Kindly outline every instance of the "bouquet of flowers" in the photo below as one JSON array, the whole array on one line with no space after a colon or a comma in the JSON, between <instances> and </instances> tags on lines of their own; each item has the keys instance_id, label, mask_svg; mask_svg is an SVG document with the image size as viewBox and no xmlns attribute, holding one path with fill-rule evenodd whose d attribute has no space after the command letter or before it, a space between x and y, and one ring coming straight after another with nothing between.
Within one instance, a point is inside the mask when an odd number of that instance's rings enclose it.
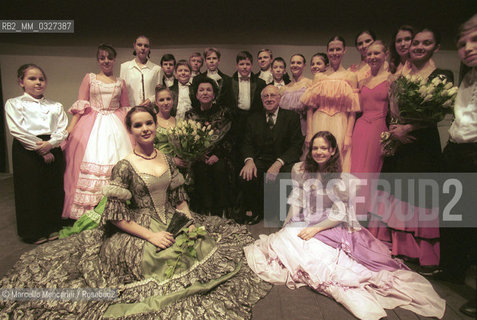
<instances>
[{"instance_id":1,"label":"bouquet of flowers","mask_svg":"<svg viewBox=\"0 0 477 320\"><path fill-rule=\"evenodd\" d=\"M392 84L390 88L390 96L395 102L399 109L399 113L398 117L391 120L391 124L399 124L411 122L432 123L436 123L444 119L445 115L453 113L453 107L458 88L456 87L443 76L439 76L435 78L430 82L417 76L401 75ZM399 144L399 141L394 140L389 130L381 133L382 154L385 156L393 156Z\"/></svg>"},{"instance_id":2,"label":"bouquet of flowers","mask_svg":"<svg viewBox=\"0 0 477 320\"><path fill-rule=\"evenodd\" d=\"M202 157L213 147L214 143L222 139L221 134L211 129L211 125L206 126L193 120L182 120L177 123L176 127L170 128L166 131L157 131L155 145L164 153L181 158L182 160L192 162Z\"/></svg>"}]
</instances>

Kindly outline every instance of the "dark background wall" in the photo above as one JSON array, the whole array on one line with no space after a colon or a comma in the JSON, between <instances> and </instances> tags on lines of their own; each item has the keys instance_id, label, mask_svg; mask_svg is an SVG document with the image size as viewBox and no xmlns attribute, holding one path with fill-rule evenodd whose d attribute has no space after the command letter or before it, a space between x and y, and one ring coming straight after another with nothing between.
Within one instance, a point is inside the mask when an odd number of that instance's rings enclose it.
<instances>
[{"instance_id":1,"label":"dark background wall","mask_svg":"<svg viewBox=\"0 0 477 320\"><path fill-rule=\"evenodd\" d=\"M148 34L155 44L162 43L168 46L202 44L251 44L324 45L333 34L341 34L352 44L355 35L360 29L370 28L376 31L380 39L388 40L393 30L401 24L410 24L416 26L430 26L442 32L444 49L453 48L456 30L459 24L476 12L477 1L473 0L365 0L361 1L347 0L314 0L310 1L296 0L257 0L253 1L217 0L170 0L140 1L96 0L77 1L39 0L35 1L18 0L14 1L2 1L1 19L75 19L75 35L27 34L18 35L0 34L0 42L25 43L37 45L74 46L96 45L106 39L112 44L119 47L129 46L132 38L141 33Z\"/></svg>"}]
</instances>

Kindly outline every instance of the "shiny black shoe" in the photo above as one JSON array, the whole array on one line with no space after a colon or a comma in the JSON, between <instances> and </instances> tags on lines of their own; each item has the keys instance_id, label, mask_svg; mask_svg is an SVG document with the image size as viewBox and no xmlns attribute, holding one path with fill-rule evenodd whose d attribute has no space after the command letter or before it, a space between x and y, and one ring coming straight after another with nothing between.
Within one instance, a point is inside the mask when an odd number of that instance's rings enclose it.
<instances>
[{"instance_id":1,"label":"shiny black shoe","mask_svg":"<svg viewBox=\"0 0 477 320\"><path fill-rule=\"evenodd\" d=\"M459 308L459 311L464 314L470 317L476 318L477 317L476 302L476 301L469 300L463 305Z\"/></svg>"},{"instance_id":2,"label":"shiny black shoe","mask_svg":"<svg viewBox=\"0 0 477 320\"><path fill-rule=\"evenodd\" d=\"M250 217L246 223L246 224L250 225L254 225L259 223L262 220L260 216L258 215L254 215Z\"/></svg>"}]
</instances>

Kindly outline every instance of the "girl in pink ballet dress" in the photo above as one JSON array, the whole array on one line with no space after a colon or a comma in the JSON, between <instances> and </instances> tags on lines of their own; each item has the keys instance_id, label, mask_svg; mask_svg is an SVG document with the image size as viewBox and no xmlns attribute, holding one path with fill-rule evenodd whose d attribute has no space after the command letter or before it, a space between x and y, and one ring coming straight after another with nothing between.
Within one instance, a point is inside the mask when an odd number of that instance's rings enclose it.
<instances>
[{"instance_id":1,"label":"girl in pink ballet dress","mask_svg":"<svg viewBox=\"0 0 477 320\"><path fill-rule=\"evenodd\" d=\"M354 208L355 184L359 180L349 174L341 173L340 152L335 138L327 131L321 131L312 136L306 160L295 164L292 170L293 189L288 200L290 209L283 228L278 232L268 235L260 235L259 239L244 248L247 264L262 279L276 285L285 285L291 289L308 286L320 293L333 298L360 319L372 320L386 317L385 309L400 307L424 316L442 318L445 310L445 300L441 299L426 279L408 268L399 260L393 259L389 250L366 229L361 227L357 220Z\"/></svg>"},{"instance_id":2,"label":"girl in pink ballet dress","mask_svg":"<svg viewBox=\"0 0 477 320\"><path fill-rule=\"evenodd\" d=\"M351 164L351 142L352 132L355 120L355 113L360 111L360 107L357 86L357 82L356 75L352 72L345 69L342 65L342 60L346 50L344 39L338 36L334 36L328 43L327 50L330 66L326 72L316 74L312 86L307 89L301 98L301 102L307 106L307 125L306 138L305 142L308 143L313 135L319 131L329 131L335 136L342 154L342 166L344 172L349 172Z\"/></svg>"},{"instance_id":3,"label":"girl in pink ballet dress","mask_svg":"<svg viewBox=\"0 0 477 320\"><path fill-rule=\"evenodd\" d=\"M132 151L132 146L130 138L124 124L124 118L129 108L129 99L124 81L113 76L116 51L108 45L99 45L97 53L97 59L101 71L97 74L89 73L85 75L80 87L78 99L69 110L73 117L68 129L70 135L64 147L64 151L67 164L64 178L65 192L65 199L62 218L78 219L81 215L95 206L101 198L101 189L109 180L113 166Z\"/></svg>"},{"instance_id":4,"label":"girl in pink ballet dress","mask_svg":"<svg viewBox=\"0 0 477 320\"><path fill-rule=\"evenodd\" d=\"M353 147L351 153L351 173L373 173L380 172L383 162L381 152L380 135L382 131L387 131L386 121L389 105L388 93L389 89L389 77L390 73L385 69L386 53L386 49L384 45L381 41L376 41L366 49L367 58L367 62L370 68L370 77L360 82L360 102L363 113L361 117L357 120L353 131L352 142Z\"/></svg>"}]
</instances>

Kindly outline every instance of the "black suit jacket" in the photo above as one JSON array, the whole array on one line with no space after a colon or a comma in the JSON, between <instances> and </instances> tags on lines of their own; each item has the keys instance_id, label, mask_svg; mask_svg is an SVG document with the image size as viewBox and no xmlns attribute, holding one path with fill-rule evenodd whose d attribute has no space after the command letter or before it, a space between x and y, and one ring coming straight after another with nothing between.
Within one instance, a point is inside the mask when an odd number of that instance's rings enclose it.
<instances>
[{"instance_id":1,"label":"black suit jacket","mask_svg":"<svg viewBox=\"0 0 477 320\"><path fill-rule=\"evenodd\" d=\"M262 111L250 115L247 120L245 135L241 150L243 159L250 157L255 161L264 158L280 158L288 165L298 162L302 151L302 147L304 140L301 130L300 118L296 112L283 109L279 109L275 124L272 130L273 144L273 155L265 155L264 146L266 142L267 130L270 130L267 125L265 112L262 107Z\"/></svg>"},{"instance_id":2,"label":"black suit jacket","mask_svg":"<svg viewBox=\"0 0 477 320\"><path fill-rule=\"evenodd\" d=\"M265 81L257 77L255 74L251 73L250 76L250 83L251 87L250 94L251 101L250 108L250 113L259 111L263 109L261 98L261 92L266 86ZM234 111L238 110L239 85L238 73L239 72L235 72L231 79L231 91L232 95L227 99L231 100L230 105Z\"/></svg>"},{"instance_id":3,"label":"black suit jacket","mask_svg":"<svg viewBox=\"0 0 477 320\"><path fill-rule=\"evenodd\" d=\"M165 79L166 79L164 75L163 74L162 80L162 82L161 80L163 86L167 87L166 82L165 84ZM175 77L174 79L173 86L178 84L178 81Z\"/></svg>"},{"instance_id":4,"label":"black suit jacket","mask_svg":"<svg viewBox=\"0 0 477 320\"><path fill-rule=\"evenodd\" d=\"M179 83L177 79L173 82L175 83L170 87L169 88L173 94L173 106L171 110L171 114L172 116L176 116L178 103L179 93ZM189 88L189 96L191 100L191 104L194 100L195 96L193 96L192 89L192 85L190 85Z\"/></svg>"}]
</instances>

